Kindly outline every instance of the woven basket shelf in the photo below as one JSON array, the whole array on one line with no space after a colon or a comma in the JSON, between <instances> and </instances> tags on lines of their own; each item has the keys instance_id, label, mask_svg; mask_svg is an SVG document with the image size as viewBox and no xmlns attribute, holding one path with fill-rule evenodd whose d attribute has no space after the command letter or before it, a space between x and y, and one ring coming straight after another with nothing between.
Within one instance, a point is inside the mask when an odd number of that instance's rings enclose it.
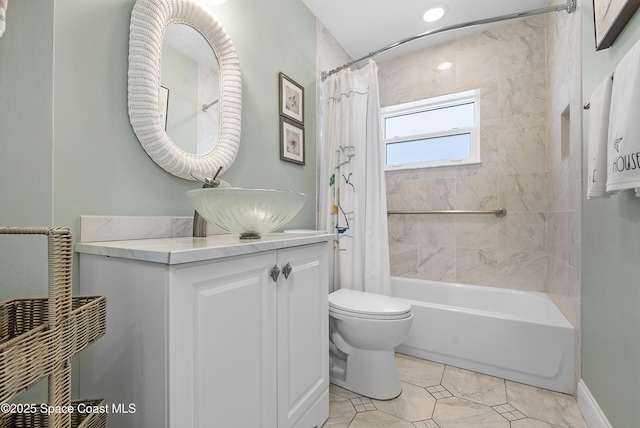
<instances>
[{"instance_id":1,"label":"woven basket shelf","mask_svg":"<svg viewBox=\"0 0 640 428\"><path fill-rule=\"evenodd\" d=\"M72 298L72 310L69 316L62 321L61 325L53 329L47 329L46 317L49 299L19 299L0 303L0 380L0 403L4 403L14 396L53 372L57 362L71 357L85 348L104 334L106 323L106 297L82 297Z\"/></svg>"},{"instance_id":2,"label":"woven basket shelf","mask_svg":"<svg viewBox=\"0 0 640 428\"><path fill-rule=\"evenodd\" d=\"M48 406L67 407L71 405L71 377L70 358L104 335L106 328L106 298L102 296L88 296L72 297L72 238L68 228L12 228L0 227L0 235L46 235L48 239L48 298L18 299L0 302L0 403L5 403L43 378L49 377ZM56 412L50 415L40 414L0 414L0 427L45 427L49 428L94 427L106 427L106 414L77 414ZM94 400L86 403L102 403Z\"/></svg>"}]
</instances>

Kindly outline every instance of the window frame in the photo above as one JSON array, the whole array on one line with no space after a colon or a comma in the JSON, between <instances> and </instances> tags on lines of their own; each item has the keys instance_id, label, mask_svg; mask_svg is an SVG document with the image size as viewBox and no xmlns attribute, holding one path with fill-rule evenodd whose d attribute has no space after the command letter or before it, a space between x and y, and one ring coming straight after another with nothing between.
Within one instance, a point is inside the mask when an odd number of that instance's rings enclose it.
<instances>
[{"instance_id":1,"label":"window frame","mask_svg":"<svg viewBox=\"0 0 640 428\"><path fill-rule=\"evenodd\" d=\"M439 167L443 166L481 164L480 153L480 89L469 90L400 104L381 108L381 124L384 164L385 171ZM447 130L421 134L410 135L402 137L386 138L385 128L386 124L386 119L399 116L467 104L474 103L474 123L472 127ZM464 158L442 159L427 161L420 161L387 165L387 145L402 142L408 142L417 140L459 135L470 134L470 155Z\"/></svg>"}]
</instances>

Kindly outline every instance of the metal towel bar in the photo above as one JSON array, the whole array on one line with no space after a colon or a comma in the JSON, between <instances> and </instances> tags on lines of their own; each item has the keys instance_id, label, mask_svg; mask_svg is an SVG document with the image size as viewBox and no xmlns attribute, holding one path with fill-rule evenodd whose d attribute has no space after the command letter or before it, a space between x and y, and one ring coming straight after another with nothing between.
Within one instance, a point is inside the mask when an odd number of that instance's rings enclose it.
<instances>
[{"instance_id":1,"label":"metal towel bar","mask_svg":"<svg viewBox=\"0 0 640 428\"><path fill-rule=\"evenodd\" d=\"M498 208L495 210L489 210L485 211L479 210L423 210L415 211L393 210L388 210L387 213L388 215L403 214L492 214L498 217L502 217L506 215L507 211L505 208Z\"/></svg>"}]
</instances>

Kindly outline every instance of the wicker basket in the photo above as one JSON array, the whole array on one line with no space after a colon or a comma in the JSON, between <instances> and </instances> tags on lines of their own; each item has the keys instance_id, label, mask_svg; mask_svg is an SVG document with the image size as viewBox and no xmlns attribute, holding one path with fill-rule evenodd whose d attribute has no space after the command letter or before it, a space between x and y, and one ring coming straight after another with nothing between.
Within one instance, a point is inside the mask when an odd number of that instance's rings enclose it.
<instances>
[{"instance_id":1,"label":"wicker basket","mask_svg":"<svg viewBox=\"0 0 640 428\"><path fill-rule=\"evenodd\" d=\"M72 428L107 428L107 413L81 413L77 411L79 404L84 404L88 406L105 406L105 400L72 400L71 404L75 410L74 412L69 414L70 423ZM49 428L49 417L46 413L38 412L34 413L22 414L8 414L0 415L0 427L5 428ZM40 409L40 405L36 405L36 409Z\"/></svg>"},{"instance_id":2,"label":"wicker basket","mask_svg":"<svg viewBox=\"0 0 640 428\"><path fill-rule=\"evenodd\" d=\"M52 373L58 362L68 359L85 348L104 334L106 326L106 298L102 296L84 296L72 298L72 312L55 329L47 329L48 299L18 299L0 303L0 380L0 403L4 402Z\"/></svg>"},{"instance_id":3,"label":"wicker basket","mask_svg":"<svg viewBox=\"0 0 640 428\"><path fill-rule=\"evenodd\" d=\"M44 377L49 379L48 405L66 407L71 406L71 357L102 336L106 330L106 298L102 296L85 296L72 298L72 238L68 228L6 228L0 227L0 234L29 235L46 235L48 239L48 298L16 299L0 303L0 403L5 403ZM0 427L36 427L59 428L82 427L106 427L106 416L94 415L75 415L70 413L56 412L50 415L40 414L0 414Z\"/></svg>"}]
</instances>

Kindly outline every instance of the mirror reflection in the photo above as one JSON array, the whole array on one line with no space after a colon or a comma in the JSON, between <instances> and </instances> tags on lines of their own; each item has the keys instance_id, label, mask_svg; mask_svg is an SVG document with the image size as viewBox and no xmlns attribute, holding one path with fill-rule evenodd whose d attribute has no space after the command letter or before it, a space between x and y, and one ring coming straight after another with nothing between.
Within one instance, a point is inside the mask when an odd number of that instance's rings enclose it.
<instances>
[{"instance_id":1,"label":"mirror reflection","mask_svg":"<svg viewBox=\"0 0 640 428\"><path fill-rule=\"evenodd\" d=\"M199 155L208 153L214 148L219 136L219 102L220 93L219 88L220 76L219 63L214 51L204 37L192 27L184 24L171 24L166 28L163 39L159 96L159 108L165 131L176 146L188 153Z\"/></svg>"}]
</instances>

